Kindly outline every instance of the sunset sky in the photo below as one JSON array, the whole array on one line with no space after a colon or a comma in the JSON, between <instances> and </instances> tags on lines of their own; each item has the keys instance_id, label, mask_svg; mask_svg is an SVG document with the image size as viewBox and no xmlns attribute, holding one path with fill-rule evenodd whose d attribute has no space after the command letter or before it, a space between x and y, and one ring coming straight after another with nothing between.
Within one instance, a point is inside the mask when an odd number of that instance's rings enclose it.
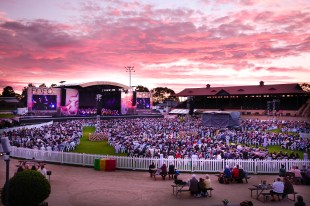
<instances>
[{"instance_id":1,"label":"sunset sky","mask_svg":"<svg viewBox=\"0 0 310 206\"><path fill-rule=\"evenodd\" d=\"M129 75L124 66L134 66L130 85L143 85L150 89L160 86L166 86L177 92L189 87L203 87L207 84L214 86L247 85L258 85L261 80L268 84L295 83L310 82L310 4L308 0L144 0L6 0L0 0L0 89L10 85L18 94L29 82L37 86L44 82L48 86L53 83L57 84L61 81L68 83L78 83L96 81L110 81L129 85Z\"/></svg>"}]
</instances>

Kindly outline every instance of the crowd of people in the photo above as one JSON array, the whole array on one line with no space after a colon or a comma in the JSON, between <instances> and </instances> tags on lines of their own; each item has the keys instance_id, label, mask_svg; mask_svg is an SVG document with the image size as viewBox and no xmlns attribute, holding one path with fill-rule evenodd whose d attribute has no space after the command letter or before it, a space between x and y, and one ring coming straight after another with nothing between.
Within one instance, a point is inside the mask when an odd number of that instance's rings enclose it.
<instances>
[{"instance_id":1,"label":"crowd of people","mask_svg":"<svg viewBox=\"0 0 310 206\"><path fill-rule=\"evenodd\" d=\"M84 120L71 120L73 121L61 122L54 122L53 124L40 127L28 128L19 128L16 130L12 130L5 132L5 130L2 134L2 136L10 137L9 138L11 146L21 147L49 151L69 151L75 149L76 145L78 145L82 136L82 128L85 122Z\"/></svg>"},{"instance_id":2,"label":"crowd of people","mask_svg":"<svg viewBox=\"0 0 310 206\"><path fill-rule=\"evenodd\" d=\"M292 121L280 121L242 120L239 128L212 128L203 126L201 118L114 118L116 119L101 120L100 125L100 132L104 133L107 137L110 145L115 148L115 153L126 153L130 156L149 157L159 157L161 153L165 158L169 157L180 158L190 158L192 157L210 159L295 159L302 158L294 151L301 150L307 152L310 146L310 142L309 138L300 136L299 132L310 133L310 127L309 123ZM83 126L88 125L96 125L96 120L72 120L65 122L58 122L39 128L13 130L2 134L9 137L12 146L23 147L35 149L47 149L55 151L69 151L77 146L82 135ZM280 145L284 148L291 149L290 155L286 152L272 153L265 147L269 145ZM277 129L282 132L276 132L270 129Z\"/></svg>"},{"instance_id":3,"label":"crowd of people","mask_svg":"<svg viewBox=\"0 0 310 206\"><path fill-rule=\"evenodd\" d=\"M103 124L103 129L107 132L109 139L109 144L115 148L116 152L125 152L132 156L147 157L158 157L161 153L165 157L172 156L175 158L190 158L195 155L199 158L214 159L293 159L303 158L293 151L299 150L308 151L310 144L309 138L304 138L300 136L298 132L310 133L310 125L305 122L275 121L246 120L242 121L240 129L228 128L221 128L223 129L204 127L200 119L192 119L115 119ZM290 154L282 152L276 153L270 153L266 147L264 147L270 145L287 145L284 147L293 150ZM272 128L281 128L283 132L278 133L268 130Z\"/></svg>"},{"instance_id":4,"label":"crowd of people","mask_svg":"<svg viewBox=\"0 0 310 206\"><path fill-rule=\"evenodd\" d=\"M17 169L16 173L21 172L25 170L34 170L39 172L45 177L47 177L48 173L48 172L44 164L45 163L41 163L35 164L35 162L31 162L31 165L26 161L22 162L17 168Z\"/></svg>"}]
</instances>

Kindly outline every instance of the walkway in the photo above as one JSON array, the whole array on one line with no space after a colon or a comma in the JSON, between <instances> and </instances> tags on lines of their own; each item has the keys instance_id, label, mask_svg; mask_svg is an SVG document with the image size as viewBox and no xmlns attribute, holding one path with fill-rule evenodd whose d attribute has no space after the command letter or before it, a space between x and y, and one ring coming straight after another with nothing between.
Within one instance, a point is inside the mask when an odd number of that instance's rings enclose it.
<instances>
[{"instance_id":1,"label":"walkway","mask_svg":"<svg viewBox=\"0 0 310 206\"><path fill-rule=\"evenodd\" d=\"M159 179L155 182L153 178L150 178L148 172L118 170L114 172L110 172L96 171L92 168L52 164L48 163L46 168L52 171L51 180L52 191L48 200L49 206L117 206L121 205L132 206L189 206L211 206L222 205L222 199L228 199L232 205L236 205L245 200L252 200L255 206L269 205L290 206L294 205L293 201L286 200L279 202L269 202L265 204L254 199L251 199L248 187L255 183L259 183L262 179L271 182L276 178L276 175L252 175L248 184L219 184L215 175L211 174L210 176L212 180L214 190L212 198L196 198L192 197L187 193L181 193L181 198L178 199L172 195L172 187L171 189L172 180L167 180L163 181ZM308 206L310 203L310 186L296 185L295 190L304 197ZM0 162L0 185L3 186L5 179L5 163L2 159ZM16 170L17 160L11 158L10 165L10 175L12 176ZM191 178L190 174L181 173L180 177L185 180ZM197 174L197 177L203 177L203 174Z\"/></svg>"}]
</instances>

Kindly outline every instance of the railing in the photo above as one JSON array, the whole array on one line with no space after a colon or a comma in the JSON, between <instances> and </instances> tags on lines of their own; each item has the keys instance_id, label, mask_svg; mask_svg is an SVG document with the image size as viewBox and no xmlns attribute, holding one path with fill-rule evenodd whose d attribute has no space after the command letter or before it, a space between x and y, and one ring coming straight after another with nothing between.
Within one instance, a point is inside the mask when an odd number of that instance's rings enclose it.
<instances>
[{"instance_id":1,"label":"railing","mask_svg":"<svg viewBox=\"0 0 310 206\"><path fill-rule=\"evenodd\" d=\"M202 173L212 173L220 171L223 171L226 165L233 166L239 164L246 172L254 174L278 174L280 168L282 164L287 168L291 168L293 166L297 166L301 169L303 165L310 165L310 160L254 160L250 159L248 160L238 159L218 160L196 159L186 159L162 158L151 158L129 157L120 156L98 155L79 153L52 151L47 151L15 147L11 147L11 151L10 155L13 157L28 159L34 158L38 160L63 164L86 166L93 166L96 158L116 159L116 168L120 169L139 170L148 170L149 165L153 162L155 163L156 167L160 167L164 163L167 165L174 164L179 171Z\"/></svg>"}]
</instances>

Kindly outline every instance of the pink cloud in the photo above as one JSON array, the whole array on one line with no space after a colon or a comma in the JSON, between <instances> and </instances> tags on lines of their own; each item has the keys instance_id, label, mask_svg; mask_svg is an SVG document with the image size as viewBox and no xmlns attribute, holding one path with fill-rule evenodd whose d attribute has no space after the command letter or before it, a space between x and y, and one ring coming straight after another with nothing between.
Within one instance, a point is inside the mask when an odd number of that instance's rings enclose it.
<instances>
[{"instance_id":1,"label":"pink cloud","mask_svg":"<svg viewBox=\"0 0 310 206\"><path fill-rule=\"evenodd\" d=\"M154 5L137 2L104 1L108 4L92 1L86 1L79 5L80 17L75 17L77 21L67 22L57 22L46 19L10 20L2 17L0 23L0 70L5 72L0 78L9 77L13 83L12 77L18 76L19 82L36 79L44 80L47 74L59 80L70 77L74 82L82 79L100 77L105 78L104 74L119 75L124 73L124 65L134 65L138 68L142 65L152 65L177 62L182 58L199 64L178 65L165 67L159 66L157 71L147 70L136 74L136 78L145 78L156 79L156 74L172 79L176 79L176 86L180 79L187 79L191 78L194 85L199 84L204 78L216 81L227 76L215 75L198 77L189 75L193 68L205 69L207 62L214 72L220 68L229 68L237 72L252 68L258 72L262 70L273 72L305 72L310 71L297 65L293 68L284 68L283 66L261 67L258 62L272 61L274 59L295 56L309 52L309 26L310 16L309 12L297 11L293 8L280 12L273 10L252 9L253 5L268 4L264 1L241 0L233 2L241 6L240 12L232 11L225 13L211 15L201 10L195 10L191 8L158 8ZM282 75L283 79L290 81L290 75ZM231 3L223 0L217 3ZM158 80L158 84L164 84Z\"/></svg>"}]
</instances>

